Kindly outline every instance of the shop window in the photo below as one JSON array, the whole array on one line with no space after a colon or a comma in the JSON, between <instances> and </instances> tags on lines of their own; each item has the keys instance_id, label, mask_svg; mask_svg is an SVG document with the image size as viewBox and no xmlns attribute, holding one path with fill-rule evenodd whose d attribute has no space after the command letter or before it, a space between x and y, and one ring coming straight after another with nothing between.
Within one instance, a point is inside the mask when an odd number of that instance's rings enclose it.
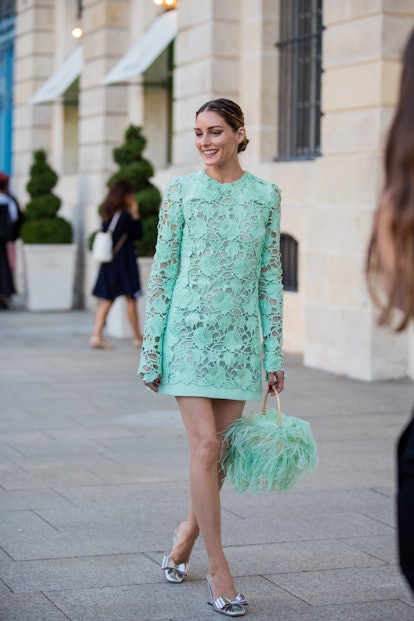
<instances>
[{"instance_id":1,"label":"shop window","mask_svg":"<svg viewBox=\"0 0 414 621\"><path fill-rule=\"evenodd\" d=\"M281 0L280 31L280 39L276 44L279 50L279 108L278 131L278 152L277 159L285 160L294 159L312 159L320 155L320 142L322 50L322 0Z\"/></svg>"},{"instance_id":2,"label":"shop window","mask_svg":"<svg viewBox=\"0 0 414 621\"><path fill-rule=\"evenodd\" d=\"M280 237L280 247L283 276L282 280L284 289L286 291L291 291L295 292L298 291L298 242L290 235L282 233Z\"/></svg>"}]
</instances>

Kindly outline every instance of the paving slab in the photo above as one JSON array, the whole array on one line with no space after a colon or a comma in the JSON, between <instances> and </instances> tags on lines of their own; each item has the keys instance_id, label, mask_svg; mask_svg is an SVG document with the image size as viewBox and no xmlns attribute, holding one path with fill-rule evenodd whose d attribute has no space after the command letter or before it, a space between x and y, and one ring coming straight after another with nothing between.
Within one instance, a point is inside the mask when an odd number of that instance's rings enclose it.
<instances>
[{"instance_id":1,"label":"paving slab","mask_svg":"<svg viewBox=\"0 0 414 621\"><path fill-rule=\"evenodd\" d=\"M52 602L48 598L45 594L37 593L18 595L10 593L1 593L0 610L0 621L68 621L68 617Z\"/></svg>"},{"instance_id":2,"label":"paving slab","mask_svg":"<svg viewBox=\"0 0 414 621\"><path fill-rule=\"evenodd\" d=\"M150 587L141 585L118 588L94 589L72 591L60 591L48 592L46 596L73 621L100 621L106 618L108 608L111 608L112 619L121 619L125 621L147 620L162 621L166 619L177 621L202 621L206 619L217 619L217 614L207 604L207 592L205 579L201 580L191 580L183 584L178 589L176 585L155 584ZM263 578L253 578L248 582L240 580L240 588L244 590L247 583L257 594L258 603L253 613L248 615L253 619L277 619L276 614L283 619L283 611L288 609L296 614L296 619L300 618L301 611L307 609L308 605Z\"/></svg>"},{"instance_id":3,"label":"paving slab","mask_svg":"<svg viewBox=\"0 0 414 621\"><path fill-rule=\"evenodd\" d=\"M393 566L387 565L380 566L345 568L326 571L311 571L306 573L300 572L287 574L267 575L267 578L293 595L314 606L322 606L342 603L392 600L409 596L408 588L401 576L396 573Z\"/></svg>"},{"instance_id":4,"label":"paving slab","mask_svg":"<svg viewBox=\"0 0 414 621\"><path fill-rule=\"evenodd\" d=\"M35 561L30 561L23 563L16 563L11 561L2 563L2 580L13 593L36 592L42 592L52 590L87 588L133 584L151 584L157 581L162 582L162 577L159 567L158 559L154 560L143 554L120 554L109 556L97 556Z\"/></svg>"},{"instance_id":5,"label":"paving slab","mask_svg":"<svg viewBox=\"0 0 414 621\"><path fill-rule=\"evenodd\" d=\"M0 572L0 621L202 621L218 617L206 603L205 574L208 560L200 537L191 557L189 580L178 587L165 582L159 563L170 548L173 526L184 518L189 501L188 480L188 445L174 398L148 393L136 377L139 355L128 340L112 339L117 349L109 352L89 350L87 343L94 317L90 312L38 313L15 311L0 313ZM288 494L236 494L226 482L222 492L223 540L238 587L252 600L247 616L258 621L413 621L414 600L398 568L395 515L395 444L401 429L410 417L414 383L406 379L365 383L303 367L300 356L286 355L287 381L282 397L282 410L310 421L318 445L320 465ZM259 411L261 403L246 403L246 411Z\"/></svg>"}]
</instances>

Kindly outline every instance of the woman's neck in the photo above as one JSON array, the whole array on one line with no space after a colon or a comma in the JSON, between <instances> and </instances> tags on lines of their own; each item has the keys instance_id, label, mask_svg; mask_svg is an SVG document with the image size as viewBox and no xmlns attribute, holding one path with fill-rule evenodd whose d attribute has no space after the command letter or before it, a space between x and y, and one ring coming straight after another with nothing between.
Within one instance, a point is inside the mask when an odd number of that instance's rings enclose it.
<instances>
[{"instance_id":1,"label":"woman's neck","mask_svg":"<svg viewBox=\"0 0 414 621\"><path fill-rule=\"evenodd\" d=\"M243 175L244 171L239 164L238 165L229 167L223 167L209 166L205 168L205 173L212 178L221 183L231 183L236 181L240 179Z\"/></svg>"}]
</instances>

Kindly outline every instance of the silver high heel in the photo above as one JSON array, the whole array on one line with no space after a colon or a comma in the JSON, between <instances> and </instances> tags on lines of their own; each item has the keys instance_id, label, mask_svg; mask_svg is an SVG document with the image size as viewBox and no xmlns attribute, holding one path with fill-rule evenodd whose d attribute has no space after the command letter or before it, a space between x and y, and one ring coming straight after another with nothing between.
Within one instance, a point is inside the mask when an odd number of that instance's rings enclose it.
<instances>
[{"instance_id":1,"label":"silver high heel","mask_svg":"<svg viewBox=\"0 0 414 621\"><path fill-rule=\"evenodd\" d=\"M188 574L188 563L184 563L176 564L172 558L168 556L164 556L162 561L161 568L165 573L166 580L172 583L181 583ZM177 531L175 529L173 539L173 549L176 543L177 537Z\"/></svg>"},{"instance_id":2,"label":"silver high heel","mask_svg":"<svg viewBox=\"0 0 414 621\"><path fill-rule=\"evenodd\" d=\"M213 590L210 582L208 576L206 576L208 592L208 604L212 605L214 611L230 617L236 617L245 615L245 609L242 604L235 600L241 596L246 601L242 594L238 594L235 599L231 600L224 597L220 597L214 600Z\"/></svg>"}]
</instances>

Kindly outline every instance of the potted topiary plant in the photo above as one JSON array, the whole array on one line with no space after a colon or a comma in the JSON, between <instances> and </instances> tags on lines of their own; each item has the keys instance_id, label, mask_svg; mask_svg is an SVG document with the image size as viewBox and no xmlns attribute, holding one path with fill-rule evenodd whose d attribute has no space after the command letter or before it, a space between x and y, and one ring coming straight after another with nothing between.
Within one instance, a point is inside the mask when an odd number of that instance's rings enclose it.
<instances>
[{"instance_id":1,"label":"potted topiary plant","mask_svg":"<svg viewBox=\"0 0 414 621\"><path fill-rule=\"evenodd\" d=\"M154 169L151 163L142 156L147 141L142 132L142 127L131 124L126 130L124 136L124 143L113 149L113 157L118 166L118 170L111 174L107 182L108 187L118 180L128 180L134 186L143 228L143 237L136 245L140 273L141 287L145 289L151 267L157 239L158 215L161 199L161 194L157 187L151 183L150 179L154 174ZM118 298L112 308L108 317L107 331L111 336L120 337L130 336L130 327L126 320L125 300ZM143 298L140 298L140 320L143 319L145 307ZM91 247L96 230L89 238L89 249Z\"/></svg>"},{"instance_id":2,"label":"potted topiary plant","mask_svg":"<svg viewBox=\"0 0 414 621\"><path fill-rule=\"evenodd\" d=\"M23 243L29 310L67 310L72 308L76 257L76 245L72 243L73 237L73 228L70 222L57 215L61 205L61 199L52 192L58 180L58 176L48 163L45 151L38 150L33 153L33 161L30 171L30 177L26 188L31 199L26 207L25 220L20 233Z\"/></svg>"},{"instance_id":3,"label":"potted topiary plant","mask_svg":"<svg viewBox=\"0 0 414 621\"><path fill-rule=\"evenodd\" d=\"M120 168L108 178L107 183L108 187L116 181L122 179L130 181L135 188L143 229L143 237L137 244L137 252L139 257L153 257L155 250L157 236L158 214L161 201L160 191L149 180L154 174L154 169L151 163L142 156L147 141L143 134L141 126L130 125L125 132L125 143L113 149L113 158Z\"/></svg>"}]
</instances>

